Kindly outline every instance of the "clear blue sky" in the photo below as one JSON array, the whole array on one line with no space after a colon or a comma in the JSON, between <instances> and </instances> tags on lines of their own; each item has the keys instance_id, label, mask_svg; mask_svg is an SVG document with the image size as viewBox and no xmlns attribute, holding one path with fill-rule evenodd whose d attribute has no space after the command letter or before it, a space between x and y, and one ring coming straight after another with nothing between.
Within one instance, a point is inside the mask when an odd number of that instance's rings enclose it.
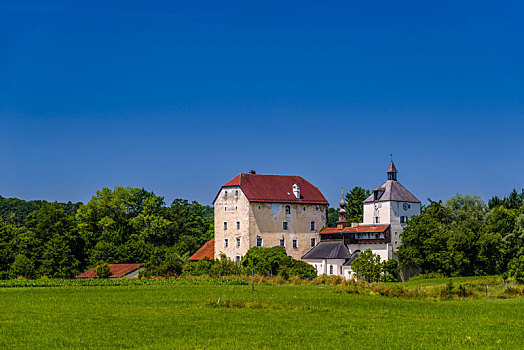
<instances>
[{"instance_id":1,"label":"clear blue sky","mask_svg":"<svg viewBox=\"0 0 524 350\"><path fill-rule=\"evenodd\" d=\"M524 187L524 7L521 1L490 2L474 1L375 2L371 1L342 5L340 1L255 2L141 1L104 2L1 1L0 10L0 196L65 201L88 201L98 188L120 185L143 187L165 197L167 203L178 197L210 204L220 186L240 172L256 169L258 173L299 174L317 186L334 206L339 200L341 186L373 188L385 181L390 152L399 170L399 180L420 199L446 199L456 193L477 194L485 199Z\"/></svg>"}]
</instances>

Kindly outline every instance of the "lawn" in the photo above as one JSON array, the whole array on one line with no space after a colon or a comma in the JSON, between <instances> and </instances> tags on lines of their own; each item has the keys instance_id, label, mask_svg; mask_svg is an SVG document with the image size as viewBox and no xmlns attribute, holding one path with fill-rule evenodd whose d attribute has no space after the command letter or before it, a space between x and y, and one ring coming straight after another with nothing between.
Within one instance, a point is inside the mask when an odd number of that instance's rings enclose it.
<instances>
[{"instance_id":1,"label":"lawn","mask_svg":"<svg viewBox=\"0 0 524 350\"><path fill-rule=\"evenodd\" d=\"M112 286L87 286L0 288L0 348L147 348L154 349L177 348L357 348L447 348L468 347L521 348L524 343L524 299L494 299L431 301L384 297L376 295L358 295L342 293L339 286L307 285L257 285L254 293L249 285L183 284Z\"/></svg>"}]
</instances>

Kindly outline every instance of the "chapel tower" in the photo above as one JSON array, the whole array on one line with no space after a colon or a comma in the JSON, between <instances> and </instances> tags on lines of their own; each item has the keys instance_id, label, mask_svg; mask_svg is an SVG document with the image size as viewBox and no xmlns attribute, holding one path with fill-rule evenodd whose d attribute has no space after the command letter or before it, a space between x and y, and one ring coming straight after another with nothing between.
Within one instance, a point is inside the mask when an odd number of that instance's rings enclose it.
<instances>
[{"instance_id":1,"label":"chapel tower","mask_svg":"<svg viewBox=\"0 0 524 350\"><path fill-rule=\"evenodd\" d=\"M387 175L387 181L381 186L374 188L373 193L363 202L364 206L364 224L387 224L391 225L391 242L393 250L397 250L401 242L401 234L408 221L412 216L420 214L421 202L403 186L398 182L397 177L398 172L392 159L386 171Z\"/></svg>"}]
</instances>

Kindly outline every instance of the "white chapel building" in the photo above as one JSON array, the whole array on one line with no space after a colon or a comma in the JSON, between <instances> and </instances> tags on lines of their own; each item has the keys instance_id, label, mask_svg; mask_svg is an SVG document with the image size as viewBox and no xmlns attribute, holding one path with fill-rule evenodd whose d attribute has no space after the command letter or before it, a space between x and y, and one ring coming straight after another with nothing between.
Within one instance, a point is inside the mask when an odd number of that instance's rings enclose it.
<instances>
[{"instance_id":1,"label":"white chapel building","mask_svg":"<svg viewBox=\"0 0 524 350\"><path fill-rule=\"evenodd\" d=\"M379 255L382 261L396 258L395 253L401 243L401 237L403 229L412 216L420 214L421 202L403 186L397 180L397 170L392 160L387 170L387 179L384 184L374 189L372 194L363 202L363 223L348 223L346 219L345 202L343 197L340 202L339 220L336 228L326 228L320 231L320 243L302 256L303 260L313 265L316 269L318 274L339 275L349 278L352 274L351 263L361 252L367 249L371 249L373 253Z\"/></svg>"}]
</instances>

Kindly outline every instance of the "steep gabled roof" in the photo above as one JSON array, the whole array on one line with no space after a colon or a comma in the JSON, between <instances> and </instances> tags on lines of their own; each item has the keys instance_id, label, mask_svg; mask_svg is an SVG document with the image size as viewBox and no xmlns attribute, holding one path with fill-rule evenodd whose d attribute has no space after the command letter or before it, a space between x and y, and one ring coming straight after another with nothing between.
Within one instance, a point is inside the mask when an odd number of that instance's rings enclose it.
<instances>
[{"instance_id":1,"label":"steep gabled roof","mask_svg":"<svg viewBox=\"0 0 524 350\"><path fill-rule=\"evenodd\" d=\"M395 180L388 180L381 186L384 192L376 202L395 201L417 203L421 202L403 186L399 182ZM374 193L373 193L362 203L374 203Z\"/></svg>"},{"instance_id":2,"label":"steep gabled roof","mask_svg":"<svg viewBox=\"0 0 524 350\"><path fill-rule=\"evenodd\" d=\"M347 248L343 243L339 242L320 242L320 243L303 255L301 259L350 259L350 254Z\"/></svg>"},{"instance_id":3,"label":"steep gabled roof","mask_svg":"<svg viewBox=\"0 0 524 350\"><path fill-rule=\"evenodd\" d=\"M141 264L109 264L110 270L112 274L111 274L110 278L117 278L125 276L135 271L140 268ZM76 277L77 278L98 278L95 271L96 267Z\"/></svg>"},{"instance_id":4,"label":"steep gabled roof","mask_svg":"<svg viewBox=\"0 0 524 350\"><path fill-rule=\"evenodd\" d=\"M196 252L189 258L189 261L194 261L206 259L206 258L212 260L214 259L214 238L212 238L212 239L208 241Z\"/></svg>"},{"instance_id":5,"label":"steep gabled roof","mask_svg":"<svg viewBox=\"0 0 524 350\"><path fill-rule=\"evenodd\" d=\"M234 187L239 186L250 202L288 203L319 204L327 205L329 204L318 188L307 181L300 176L276 175L248 174L240 173L222 187ZM296 184L300 186L300 199L297 199L293 193L293 185Z\"/></svg>"}]
</instances>

